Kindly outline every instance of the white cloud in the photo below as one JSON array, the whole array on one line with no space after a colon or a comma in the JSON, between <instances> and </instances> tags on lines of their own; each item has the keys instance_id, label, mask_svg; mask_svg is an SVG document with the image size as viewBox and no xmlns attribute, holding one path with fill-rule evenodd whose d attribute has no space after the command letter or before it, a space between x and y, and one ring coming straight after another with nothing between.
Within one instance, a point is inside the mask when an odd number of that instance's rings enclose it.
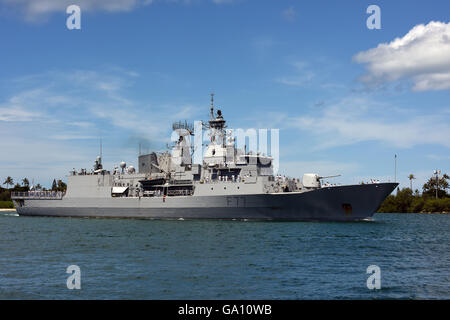
<instances>
[{"instance_id":1,"label":"white cloud","mask_svg":"<svg viewBox=\"0 0 450 320\"><path fill-rule=\"evenodd\" d=\"M84 139L91 136L88 132L95 129L95 121L104 120L119 128L125 129L134 134L147 134L152 141L165 141L172 121L191 118L198 108L192 105L186 104L181 106L168 104L160 105L153 105L130 98L126 93L136 80L134 72L116 68L101 72L89 70L71 70L63 72L54 71L37 75L21 77L12 81L20 87L30 87L15 94L0 105L0 121L24 121L37 120L41 123L58 123L74 127L79 131L66 131L57 135L50 135L56 139L64 139L72 137L80 137Z\"/></svg>"},{"instance_id":2,"label":"white cloud","mask_svg":"<svg viewBox=\"0 0 450 320\"><path fill-rule=\"evenodd\" d=\"M327 58L320 57L316 57L307 61L303 60L295 60L290 62L291 69L290 73L274 78L275 82L289 86L300 87L307 87L316 89L318 88L330 91L341 90L347 88L343 82L337 83L335 82L334 75L339 72L339 65Z\"/></svg>"},{"instance_id":3,"label":"white cloud","mask_svg":"<svg viewBox=\"0 0 450 320\"><path fill-rule=\"evenodd\" d=\"M396 147L409 148L418 145L431 144L444 146L450 149L450 130L448 113L444 112L432 115L409 115L404 111L363 98L357 97L343 99L339 102L322 109L318 113L294 118L291 123L295 127L314 135L318 138L316 148L320 149L353 144L365 141L379 141Z\"/></svg>"},{"instance_id":4,"label":"white cloud","mask_svg":"<svg viewBox=\"0 0 450 320\"><path fill-rule=\"evenodd\" d=\"M0 107L0 121L11 122L16 122L31 121L39 117L41 115L38 113L36 113L25 110L22 107L18 106L14 106L14 105L6 107L1 107L1 104Z\"/></svg>"},{"instance_id":5,"label":"white cloud","mask_svg":"<svg viewBox=\"0 0 450 320\"><path fill-rule=\"evenodd\" d=\"M421 24L416 26L412 29L404 36L387 43L380 44L375 48L356 54L353 59L359 63L366 64L367 72L359 79L369 86L376 86L382 83L396 81L402 79L407 79L413 82L413 90L417 91L436 90L445 90L450 89L450 23L436 22L432 21L426 25Z\"/></svg>"},{"instance_id":6,"label":"white cloud","mask_svg":"<svg viewBox=\"0 0 450 320\"><path fill-rule=\"evenodd\" d=\"M118 161L124 160L130 163L135 163L139 141L147 142L153 151L162 148L170 138L172 122L182 119L191 119L197 113L197 107L187 104L149 104L129 97L129 90L137 80L133 72L117 69L98 71L84 70L75 70L55 71L12 79L12 93L5 98L0 96L0 137L0 150L6 150L2 155L2 165L0 169L0 177L10 175L17 179L24 176L35 179L42 184L49 184L54 177L63 178L67 171L75 166L91 166L91 160L98 154L98 140L103 137L105 165L109 168ZM128 142L129 137L134 137L132 144Z\"/></svg>"},{"instance_id":7,"label":"white cloud","mask_svg":"<svg viewBox=\"0 0 450 320\"><path fill-rule=\"evenodd\" d=\"M303 61L296 61L291 64L294 68L294 74L292 75L279 77L274 80L277 82L285 85L292 86L300 86L298 87L304 86L310 83L315 77L315 73L308 68L308 64Z\"/></svg>"},{"instance_id":8,"label":"white cloud","mask_svg":"<svg viewBox=\"0 0 450 320\"><path fill-rule=\"evenodd\" d=\"M189 105L183 106L176 106L168 105L155 107L150 106L147 108L142 108L133 103L130 107L139 112L130 112L128 108L124 108L120 105L102 104L93 104L90 110L96 118L106 120L116 127L124 129L129 132L140 136L147 140L155 142L170 142L170 136L168 132L172 123L181 119L191 118L193 111L198 108Z\"/></svg>"},{"instance_id":9,"label":"white cloud","mask_svg":"<svg viewBox=\"0 0 450 320\"><path fill-rule=\"evenodd\" d=\"M286 85L291 86L297 86L299 87L304 86L310 82L313 78L315 73L311 72L307 72L307 73L301 75L280 77L276 79L276 82Z\"/></svg>"},{"instance_id":10,"label":"white cloud","mask_svg":"<svg viewBox=\"0 0 450 320\"><path fill-rule=\"evenodd\" d=\"M36 20L46 16L55 12L65 13L66 8L70 5L77 4L84 11L103 11L112 12L131 11L137 6L147 4L149 1L131 0L77 0L75 4L73 0L2 0L3 4L20 9L28 20Z\"/></svg>"},{"instance_id":11,"label":"white cloud","mask_svg":"<svg viewBox=\"0 0 450 320\"><path fill-rule=\"evenodd\" d=\"M66 8L70 5L75 4L79 6L83 12L101 11L110 12L128 12L140 7L149 5L157 2L180 3L189 4L197 0L76 0L78 1L70 0L0 0L3 5L13 8L17 8L24 13L26 19L30 21L37 21L48 16L49 15L56 12L65 13ZM219 5L233 2L233 0L210 0L215 4Z\"/></svg>"},{"instance_id":12,"label":"white cloud","mask_svg":"<svg viewBox=\"0 0 450 320\"><path fill-rule=\"evenodd\" d=\"M71 123L70 124L70 125L78 127L86 128L91 127L94 125L93 123L84 121L76 121Z\"/></svg>"}]
</instances>

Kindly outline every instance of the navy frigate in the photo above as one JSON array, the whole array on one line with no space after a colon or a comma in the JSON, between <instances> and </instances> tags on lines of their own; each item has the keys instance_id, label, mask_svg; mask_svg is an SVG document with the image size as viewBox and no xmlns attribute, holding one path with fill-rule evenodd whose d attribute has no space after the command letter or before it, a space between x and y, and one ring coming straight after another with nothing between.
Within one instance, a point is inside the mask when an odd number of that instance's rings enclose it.
<instances>
[{"instance_id":1,"label":"navy frigate","mask_svg":"<svg viewBox=\"0 0 450 320\"><path fill-rule=\"evenodd\" d=\"M305 173L301 179L283 177L273 173L273 158L267 155L239 149L236 145L235 139L227 134L225 122L221 111L214 112L213 100L211 99L211 118L205 126L209 129L211 139L206 149L201 163L192 163L192 149L189 142L193 127L188 124L180 122L173 125L174 132L178 134L178 139L174 144L171 151L138 155L138 170L132 166L122 162L111 171L104 169L101 156L97 157L92 170L72 170L68 178L66 192L32 190L24 193L13 193L12 198L18 214L22 216L108 217L113 218L172 219L176 220L191 219L264 220L299 221L356 221L371 218L385 198L397 187L397 183L378 183L347 185L331 185L322 183L323 178L314 173Z\"/></svg>"}]
</instances>

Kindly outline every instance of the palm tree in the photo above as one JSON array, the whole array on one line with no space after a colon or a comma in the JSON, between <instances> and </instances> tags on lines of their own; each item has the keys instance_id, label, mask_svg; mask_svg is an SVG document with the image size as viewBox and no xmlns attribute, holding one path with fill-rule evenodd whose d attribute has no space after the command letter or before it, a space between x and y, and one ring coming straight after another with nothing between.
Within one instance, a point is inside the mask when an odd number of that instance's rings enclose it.
<instances>
[{"instance_id":1,"label":"palm tree","mask_svg":"<svg viewBox=\"0 0 450 320\"><path fill-rule=\"evenodd\" d=\"M412 174L411 173L408 177L410 181L410 186L411 192L413 190L412 187L412 180L417 178Z\"/></svg>"},{"instance_id":2,"label":"palm tree","mask_svg":"<svg viewBox=\"0 0 450 320\"><path fill-rule=\"evenodd\" d=\"M8 176L3 184L8 186L13 185L14 185L13 179L9 176Z\"/></svg>"},{"instance_id":3,"label":"palm tree","mask_svg":"<svg viewBox=\"0 0 450 320\"><path fill-rule=\"evenodd\" d=\"M29 180L27 178L23 178L25 179L22 179L22 182L24 186L29 186Z\"/></svg>"}]
</instances>

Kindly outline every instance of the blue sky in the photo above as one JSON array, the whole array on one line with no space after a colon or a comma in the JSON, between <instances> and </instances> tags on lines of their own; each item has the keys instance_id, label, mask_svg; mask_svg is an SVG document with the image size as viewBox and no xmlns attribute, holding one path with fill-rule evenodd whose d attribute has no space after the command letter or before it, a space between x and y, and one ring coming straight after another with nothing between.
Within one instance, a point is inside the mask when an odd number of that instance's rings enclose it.
<instances>
[{"instance_id":1,"label":"blue sky","mask_svg":"<svg viewBox=\"0 0 450 320\"><path fill-rule=\"evenodd\" d=\"M414 187L419 189L435 168L450 173L450 24L448 20L449 1L275 1L237 0L146 1L130 0L18 0L0 0L1 71L0 76L0 180L11 174L16 181L26 177L47 186L56 178L64 178L72 168L89 168L98 152L99 138L103 139L104 161L108 168L123 160L135 165L140 141L146 149L162 150L170 136L171 122L182 119L193 120L207 119L209 108L209 92L215 92L217 105L221 107L231 128L280 128L280 165L282 173L300 177L305 172L342 175L336 182L353 183L374 178L394 181L394 154L398 155L398 179L404 187L409 186L408 174L415 173ZM81 8L81 30L67 30L66 6L77 3ZM366 26L367 6L377 4L381 10L381 30L369 30Z\"/></svg>"}]
</instances>

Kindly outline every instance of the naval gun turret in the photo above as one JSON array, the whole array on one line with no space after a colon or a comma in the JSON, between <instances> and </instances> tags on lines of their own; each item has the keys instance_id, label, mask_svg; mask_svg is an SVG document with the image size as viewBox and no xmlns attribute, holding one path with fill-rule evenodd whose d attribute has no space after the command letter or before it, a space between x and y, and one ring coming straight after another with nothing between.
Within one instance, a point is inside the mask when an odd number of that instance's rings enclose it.
<instances>
[{"instance_id":1,"label":"naval gun turret","mask_svg":"<svg viewBox=\"0 0 450 320\"><path fill-rule=\"evenodd\" d=\"M303 175L303 180L302 182L304 187L308 189L319 188L321 187L321 182L320 182L322 179L338 177L342 175L322 176L317 175L319 174L313 173L308 173Z\"/></svg>"}]
</instances>

